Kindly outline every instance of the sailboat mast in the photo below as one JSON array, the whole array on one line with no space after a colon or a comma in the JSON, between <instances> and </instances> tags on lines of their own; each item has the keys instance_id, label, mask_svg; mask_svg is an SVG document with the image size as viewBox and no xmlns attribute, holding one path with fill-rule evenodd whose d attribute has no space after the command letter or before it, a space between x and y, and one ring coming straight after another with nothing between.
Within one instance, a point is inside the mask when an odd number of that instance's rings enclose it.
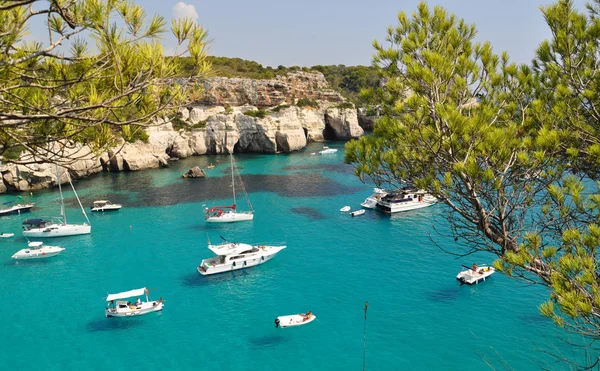
<instances>
[{"instance_id":1,"label":"sailboat mast","mask_svg":"<svg viewBox=\"0 0 600 371\"><path fill-rule=\"evenodd\" d=\"M236 203L236 197L235 186L234 175L233 156L232 152L230 153L231 167L232 186L233 192L233 200L234 200L233 204L235 207Z\"/></svg>"},{"instance_id":2,"label":"sailboat mast","mask_svg":"<svg viewBox=\"0 0 600 371\"><path fill-rule=\"evenodd\" d=\"M58 165L56 165L56 171L57 181L59 189L61 206L61 216L63 220L63 224L67 224L66 214L64 208L64 200L62 191L61 182L58 169Z\"/></svg>"}]
</instances>

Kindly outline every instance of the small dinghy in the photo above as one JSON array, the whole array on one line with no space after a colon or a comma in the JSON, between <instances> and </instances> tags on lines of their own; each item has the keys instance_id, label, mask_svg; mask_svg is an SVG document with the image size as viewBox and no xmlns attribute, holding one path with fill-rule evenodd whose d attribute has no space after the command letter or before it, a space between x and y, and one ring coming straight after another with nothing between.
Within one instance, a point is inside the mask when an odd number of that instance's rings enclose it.
<instances>
[{"instance_id":1,"label":"small dinghy","mask_svg":"<svg viewBox=\"0 0 600 371\"><path fill-rule=\"evenodd\" d=\"M279 327L283 328L288 327L299 326L307 324L315 320L316 316L310 311L305 314L302 313L293 315L284 316L280 316L275 319L275 328Z\"/></svg>"},{"instance_id":2,"label":"small dinghy","mask_svg":"<svg viewBox=\"0 0 600 371\"><path fill-rule=\"evenodd\" d=\"M354 217L355 216L359 216L365 214L365 210L361 209L361 210L354 211L349 214Z\"/></svg>"},{"instance_id":3,"label":"small dinghy","mask_svg":"<svg viewBox=\"0 0 600 371\"><path fill-rule=\"evenodd\" d=\"M345 206L341 208L340 211L341 212L346 212L350 211L350 206Z\"/></svg>"},{"instance_id":4,"label":"small dinghy","mask_svg":"<svg viewBox=\"0 0 600 371\"><path fill-rule=\"evenodd\" d=\"M456 276L457 280L464 284L473 285L478 283L484 281L494 273L495 273L495 269L490 266L479 266L474 263L472 267L462 266L468 269L462 271Z\"/></svg>"},{"instance_id":5,"label":"small dinghy","mask_svg":"<svg viewBox=\"0 0 600 371\"><path fill-rule=\"evenodd\" d=\"M0 236L0 238L10 238L14 236L14 233L1 233Z\"/></svg>"}]
</instances>

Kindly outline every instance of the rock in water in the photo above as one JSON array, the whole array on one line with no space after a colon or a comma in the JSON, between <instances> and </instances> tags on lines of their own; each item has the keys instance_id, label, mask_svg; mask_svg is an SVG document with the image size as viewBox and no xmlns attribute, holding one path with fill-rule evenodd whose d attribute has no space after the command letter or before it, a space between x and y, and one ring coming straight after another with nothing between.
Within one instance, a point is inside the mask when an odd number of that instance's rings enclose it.
<instances>
[{"instance_id":1,"label":"rock in water","mask_svg":"<svg viewBox=\"0 0 600 371\"><path fill-rule=\"evenodd\" d=\"M201 178L205 177L205 172L197 166L196 166L192 168L186 173L181 175L183 176L181 177L188 178Z\"/></svg>"}]
</instances>

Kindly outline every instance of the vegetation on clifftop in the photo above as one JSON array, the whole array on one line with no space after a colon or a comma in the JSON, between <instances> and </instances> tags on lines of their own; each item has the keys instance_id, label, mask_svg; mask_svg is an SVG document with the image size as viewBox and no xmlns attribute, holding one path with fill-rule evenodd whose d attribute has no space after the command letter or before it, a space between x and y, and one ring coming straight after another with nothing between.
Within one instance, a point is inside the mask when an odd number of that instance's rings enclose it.
<instances>
[{"instance_id":1,"label":"vegetation on clifftop","mask_svg":"<svg viewBox=\"0 0 600 371\"><path fill-rule=\"evenodd\" d=\"M311 67L301 67L295 66L289 67L279 66L275 68L268 66L264 66L254 61L244 60L239 58L217 57L207 57L212 67L212 75L224 77L239 77L257 79L271 79L281 75L296 71L315 72L321 72L327 80L331 88L338 92L355 104L361 105L360 92L362 89L373 88L377 86L379 79L379 75L377 69L371 66L319 65ZM190 58L179 58L180 72L182 76L187 76L191 73L193 64Z\"/></svg>"}]
</instances>

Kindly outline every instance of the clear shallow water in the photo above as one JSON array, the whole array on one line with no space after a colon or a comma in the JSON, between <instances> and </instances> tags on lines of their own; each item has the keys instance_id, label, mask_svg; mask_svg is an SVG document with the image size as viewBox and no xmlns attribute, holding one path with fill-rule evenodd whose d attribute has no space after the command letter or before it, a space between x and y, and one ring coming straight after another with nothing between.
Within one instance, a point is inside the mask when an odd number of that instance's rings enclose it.
<instances>
[{"instance_id":1,"label":"clear shallow water","mask_svg":"<svg viewBox=\"0 0 600 371\"><path fill-rule=\"evenodd\" d=\"M19 226L26 217L58 214L57 190L42 191L22 197L39 205L30 214L0 218L1 231L17 233L14 239L0 241L0 327L2 331L0 361L4 369L122 369L131 367L183 369L250 370L362 369L363 358L363 306L369 300L367 331L367 368L379 370L413 369L472 370L488 369L487 362L500 369L505 365L517 370L537 368L537 364L560 370L540 349L571 356L571 351L558 338L562 333L537 313L537 305L546 299L544 289L523 285L498 274L479 286L460 286L454 278L462 264L471 264L476 257L460 260L443 253L430 239L448 248L454 241L436 234L432 226L446 232L442 205L389 217L370 211L356 219L338 211L345 204L356 208L372 191L353 176L351 167L342 164L343 152L328 156L310 155L317 147L292 155L252 155L236 157L256 212L254 221L225 225L207 225L202 218L202 207L231 202L227 157L200 157L172 163L171 168L132 173L104 174L75 183L86 208L95 199L107 198L126 205L120 212L90 215L93 235L46 240L67 249L60 256L41 261L15 262L9 256L26 245ZM206 277L200 276L195 269L199 262L212 254L206 247L207 234L214 243L221 237L251 243L284 243L288 246L273 261L252 269ZM166 299L164 312L130 319L106 319L103 312L106 294L146 286L151 288L150 297ZM318 320L302 328L274 329L274 317L312 310ZM180 175L195 165L203 166L215 162L206 179L183 179ZM69 221L83 221L71 192L66 190ZM14 200L16 196L1 196L0 202ZM487 263L485 256L478 256L476 262ZM239 208L246 209L242 193Z\"/></svg>"}]
</instances>

